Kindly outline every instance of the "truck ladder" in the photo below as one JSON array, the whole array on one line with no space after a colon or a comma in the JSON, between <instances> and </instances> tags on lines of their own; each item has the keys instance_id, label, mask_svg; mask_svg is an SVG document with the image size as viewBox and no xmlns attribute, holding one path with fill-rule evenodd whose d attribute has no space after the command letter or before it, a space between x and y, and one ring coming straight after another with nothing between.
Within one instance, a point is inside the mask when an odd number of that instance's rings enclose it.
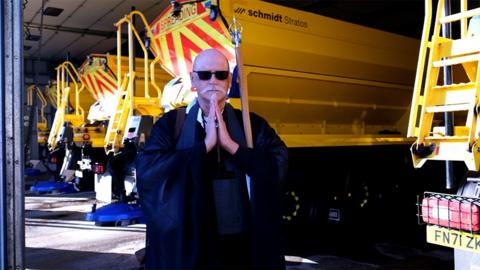
<instances>
[{"instance_id":1,"label":"truck ladder","mask_svg":"<svg viewBox=\"0 0 480 270\"><path fill-rule=\"evenodd\" d=\"M161 106L161 90L155 83L154 66L160 59L156 59L150 63L148 56L148 50L140 36L133 22L134 17L138 16L145 27L145 31L147 38L152 39L152 32L143 14L138 11L133 11L121 19L114 25L117 27L117 66L118 90L115 109L111 114L104 145L106 153L116 153L123 145L123 136L125 133L128 117L135 113L139 115L150 115L156 117L163 115L163 109ZM135 91L135 67L134 69L135 54L133 50L133 43L135 37L144 54L144 84L143 93L139 95L140 91ZM127 25L128 39L128 72L122 73L121 57L122 27L125 23ZM152 98L149 94L149 87L153 86L158 96ZM157 46L155 43L151 45Z\"/></svg>"},{"instance_id":2,"label":"truck ladder","mask_svg":"<svg viewBox=\"0 0 480 270\"><path fill-rule=\"evenodd\" d=\"M480 60L480 32L474 28L480 18L480 8L467 10L466 1L462 0L461 13L445 16L443 10L444 0L439 0L434 27L430 40L428 38L430 31L430 14L425 15L425 22L421 45L409 123L408 137L418 137L411 149L414 166L419 168L428 160L441 160L464 161L469 169L478 171L480 166L479 132L478 117L479 110L480 78L479 66ZM447 112L456 112L456 119L459 124L455 123L453 136L446 136L445 126L439 126L437 120L434 116L439 113L443 114ZM441 37L440 31L446 24L453 22L460 23L461 31L459 39ZM464 79L454 77L455 83L448 85L443 84L440 74L441 68L451 67L456 74L464 74ZM431 0L426 0L426 11L431 10ZM467 23L469 25L467 33Z\"/></svg>"},{"instance_id":3,"label":"truck ladder","mask_svg":"<svg viewBox=\"0 0 480 270\"><path fill-rule=\"evenodd\" d=\"M50 151L55 150L60 132L65 122L71 123L73 127L79 127L85 123L85 114L84 110L80 105L79 98L80 94L85 88L84 84L79 79L80 77L77 71L71 62L65 61L56 68L57 72L57 109L49 136L48 141L48 147ZM71 113L68 112L69 96L72 86L75 93L74 111ZM70 84L67 84L66 79L67 75L72 79Z\"/></svg>"},{"instance_id":4,"label":"truck ladder","mask_svg":"<svg viewBox=\"0 0 480 270\"><path fill-rule=\"evenodd\" d=\"M70 88L71 87L66 87L61 93L61 98L57 104L57 109L52 126L48 139L48 147L50 151L54 150L56 148L61 129L63 127L65 120L65 109L61 109L66 107L68 104L68 99ZM59 87L59 84L57 84L57 87ZM59 97L58 94L57 97Z\"/></svg>"},{"instance_id":5,"label":"truck ladder","mask_svg":"<svg viewBox=\"0 0 480 270\"><path fill-rule=\"evenodd\" d=\"M45 108L46 108L48 104L46 99L44 95L40 89L37 86L33 85L27 88L27 106L28 106L32 107L34 103L33 101L34 97L34 92L38 98L41 102L40 109L38 116L37 129L43 131L49 130L48 129L47 124L47 120L45 116Z\"/></svg>"},{"instance_id":6,"label":"truck ladder","mask_svg":"<svg viewBox=\"0 0 480 270\"><path fill-rule=\"evenodd\" d=\"M124 78L123 82L120 89L117 92L115 96L115 104L113 113L111 115L105 138L105 144L104 146L106 153L117 152L123 142L122 141L127 120L131 110L131 97L132 95L128 93L127 85L128 85L130 81L134 79L134 72L133 76Z\"/></svg>"}]
</instances>

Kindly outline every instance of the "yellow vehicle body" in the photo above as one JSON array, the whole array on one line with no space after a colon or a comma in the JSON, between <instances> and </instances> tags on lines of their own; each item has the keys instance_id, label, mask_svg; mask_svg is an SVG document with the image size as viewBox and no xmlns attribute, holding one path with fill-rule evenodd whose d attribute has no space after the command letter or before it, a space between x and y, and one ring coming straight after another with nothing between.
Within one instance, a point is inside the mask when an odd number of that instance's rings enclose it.
<instances>
[{"instance_id":1,"label":"yellow vehicle body","mask_svg":"<svg viewBox=\"0 0 480 270\"><path fill-rule=\"evenodd\" d=\"M103 136L105 132L105 128L101 127L85 127L85 120L78 127L74 128L73 133L73 141L76 143L90 142L94 147L99 147L103 146ZM46 89L46 99L49 105L56 109L57 107L57 82L53 81ZM79 98L81 106L88 106L88 104L93 104L92 96L86 91L81 93ZM75 100L75 93L69 90L69 101ZM103 132L100 143L97 138L99 132ZM69 89L74 89L74 83L69 83ZM49 134L46 133L45 141L48 141ZM40 132L39 134L39 142L40 140Z\"/></svg>"},{"instance_id":2,"label":"yellow vehicle body","mask_svg":"<svg viewBox=\"0 0 480 270\"><path fill-rule=\"evenodd\" d=\"M57 67L56 95L56 112L50 133L48 139L48 147L50 151L54 150L56 147L63 128L67 122L74 128L78 128L85 124L87 114L90 107L95 101L91 94L85 89L85 85L79 80L79 75L75 67L70 62L66 61Z\"/></svg>"},{"instance_id":3,"label":"yellow vehicle body","mask_svg":"<svg viewBox=\"0 0 480 270\"><path fill-rule=\"evenodd\" d=\"M115 95L118 84L117 78L115 74L117 70L117 56L108 54L91 54L79 69L81 74L80 78L87 88L97 101L102 101L111 99ZM140 58L135 58L135 65L136 74L135 87L135 95L138 96L143 93L145 86L145 80L144 59ZM159 85L165 85L172 77L158 66L155 70L155 77ZM121 57L121 70L127 70L128 64L128 57ZM155 88L149 88L149 96L156 96L157 94ZM147 80L150 80L150 74L147 74ZM150 114L147 111L146 114Z\"/></svg>"},{"instance_id":4,"label":"yellow vehicle body","mask_svg":"<svg viewBox=\"0 0 480 270\"><path fill-rule=\"evenodd\" d=\"M45 91L45 97L49 105L56 109L57 107L57 90L56 81L49 81L49 84L46 86Z\"/></svg>"},{"instance_id":5,"label":"yellow vehicle body","mask_svg":"<svg viewBox=\"0 0 480 270\"><path fill-rule=\"evenodd\" d=\"M164 111L161 104L162 94L161 88L166 84L168 80L172 79L171 75L162 70L157 60L151 61L148 57L149 55L147 47L133 23L133 18L138 16L143 26L147 27L147 33L150 33L146 19L140 11L134 11L119 20L115 25L117 28L117 54L116 59L111 59L111 66L114 67L116 61L115 75L117 79L117 88L119 90L113 102L113 109L109 118L109 123L104 142L104 146L106 153L116 153L122 146L129 116L139 116L148 115L156 118L161 116ZM128 43L128 57L122 56L122 28L127 27ZM139 50L143 51L144 58L140 60L135 58L135 53L133 49L133 43L135 39L139 44Z\"/></svg>"},{"instance_id":6,"label":"yellow vehicle body","mask_svg":"<svg viewBox=\"0 0 480 270\"><path fill-rule=\"evenodd\" d=\"M249 106L251 110L265 117L290 147L340 146L407 143L412 141L405 138L408 121L408 112L415 73L415 66L419 44L418 40L260 1L229 0L221 3L220 10L229 23L235 15L243 30L241 48L243 63L249 91ZM209 6L217 1L206 2L184 5L179 18L172 18L171 7L150 24L152 49L164 68L176 76L188 77L192 59L203 49L214 47L225 53L233 66L235 61L234 52L227 28L219 17L213 23L209 18L210 11ZM233 104L238 107L238 101L232 100Z\"/></svg>"},{"instance_id":7,"label":"yellow vehicle body","mask_svg":"<svg viewBox=\"0 0 480 270\"><path fill-rule=\"evenodd\" d=\"M480 106L480 49L479 45L480 23L480 8L469 7L466 0L455 2L460 5L451 9L459 13L446 15L444 6L451 4L444 0L438 0L436 14L432 14L432 0L425 0L425 19L417 67L417 71L409 121L408 136L416 139L411 148L412 161L415 168L421 168L428 160L463 161L470 172L465 175L455 195L429 192L425 192L422 202L418 207L421 211L419 215L427 225L426 230L427 242L455 249L455 269L471 269L478 268L478 246L480 235L479 229L467 229L464 225L474 226L478 225L478 216L473 216L471 209L478 209L478 192L475 188L478 184L478 172L480 168L480 118L478 114ZM447 27L460 30L458 36L446 36L442 30ZM455 203L461 205L456 221L462 225L455 226ZM451 113L453 120L450 128L445 118L446 113ZM452 176L447 168L447 179ZM447 180L447 189L452 188L449 184ZM453 133L447 132L451 128ZM470 208L463 208L466 204ZM433 215L430 211L436 211Z\"/></svg>"},{"instance_id":8,"label":"yellow vehicle body","mask_svg":"<svg viewBox=\"0 0 480 270\"><path fill-rule=\"evenodd\" d=\"M79 69L80 79L83 84L91 95L100 106L100 112L88 116L88 122L93 122L109 120L113 109L112 104L116 98L118 86L117 78L114 71L118 69L117 55L101 54L90 54ZM103 125L89 126L84 126L73 129L74 133L73 141L79 143L89 141L94 148L99 148L104 147L106 129ZM145 74L144 69L144 59L136 58L135 63L137 75L134 88L138 96L144 91ZM171 79L170 75L158 67L155 72L158 85L164 85L167 81ZM161 111L159 106L144 108L139 106L137 110L144 114L149 114L156 115ZM128 57L120 57L121 69L125 70L128 65ZM150 89L149 93L153 96L156 95L154 89ZM151 75L147 74L147 82Z\"/></svg>"},{"instance_id":9,"label":"yellow vehicle body","mask_svg":"<svg viewBox=\"0 0 480 270\"><path fill-rule=\"evenodd\" d=\"M95 148L103 147L105 138L106 128L100 124L92 126L85 125L89 122L108 120L111 112L105 112L99 116L87 119L91 107L95 102L111 103L115 100L117 92L118 82L112 70L117 70L117 57L112 55L92 54L81 66L78 73L70 64L62 64L58 70L58 81L61 83L54 83L48 90L48 98L50 102L55 101L56 113L54 123L55 130L49 137L49 143L51 151L56 147L56 143L60 130L65 122L69 122L73 128L73 143L89 143ZM139 75L137 77L135 88L137 92L143 91L144 87L143 59L136 59L137 70ZM171 79L170 75L161 69L157 69L156 72L159 84L164 85L167 80ZM75 78L76 82L70 82L67 87L65 76L66 73ZM128 61L127 57L121 58L121 65L126 66ZM73 109L74 113L67 113L67 108ZM161 110L159 106L155 110L156 113ZM57 100L56 96L61 96L62 98ZM150 113L147 109L146 114ZM139 110L143 109L139 106Z\"/></svg>"},{"instance_id":10,"label":"yellow vehicle body","mask_svg":"<svg viewBox=\"0 0 480 270\"><path fill-rule=\"evenodd\" d=\"M59 101L57 99L57 81L52 81L45 89L45 98L49 105L56 109ZM87 111L84 112L88 113L88 105L93 103L95 100L87 91L83 92L83 91L79 93L79 105ZM72 107L76 100L75 91L69 91L69 96L68 98L69 102L69 106ZM75 85L72 81L68 85L69 89L75 89ZM60 89L60 93L62 93L63 89ZM64 83L64 87L68 84Z\"/></svg>"},{"instance_id":11,"label":"yellow vehicle body","mask_svg":"<svg viewBox=\"0 0 480 270\"><path fill-rule=\"evenodd\" d=\"M480 90L479 66L480 62L480 51L478 46L480 29L480 13L475 9L467 9L466 3L461 4L461 12L455 15L445 16L442 10L438 10L434 20L433 29L430 29L432 14L432 7L431 0L426 0L427 13L423 33L415 85L410 116L408 136L418 138L411 149L414 166L419 168L428 160L440 160L463 161L470 171L480 171L480 139L479 135L480 129L478 113ZM462 31L459 39L442 37L441 29L445 23L457 23ZM454 113L454 135L448 135L445 131L444 112ZM449 84L445 83L441 71L445 68L451 68L453 81ZM438 6L442 7L446 1L438 0Z\"/></svg>"}]
</instances>

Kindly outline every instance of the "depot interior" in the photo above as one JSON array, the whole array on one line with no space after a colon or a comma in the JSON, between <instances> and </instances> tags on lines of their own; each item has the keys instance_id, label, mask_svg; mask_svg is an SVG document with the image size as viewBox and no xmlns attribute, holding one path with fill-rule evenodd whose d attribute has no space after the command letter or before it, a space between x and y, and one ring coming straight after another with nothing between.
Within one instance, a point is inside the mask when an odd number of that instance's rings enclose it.
<instances>
[{"instance_id":1,"label":"depot interior","mask_svg":"<svg viewBox=\"0 0 480 270\"><path fill-rule=\"evenodd\" d=\"M332 44L345 42L345 47L326 44L308 44L315 38L302 40L304 31L297 28L286 29L268 22L252 29L254 23L245 22L243 26L244 58L249 80L251 110L265 117L284 138L289 148L289 174L285 185L284 206L285 243L288 254L302 256L321 253L331 254L346 253L356 257L381 243L394 243L423 250L431 248L425 241L425 234L418 216L419 195L427 190L439 192L456 193L445 188L445 162L428 162L420 169L414 169L410 150L413 140L406 138L406 129L425 14L423 1L316 0L300 1L268 0L265 7L282 7L273 11L329 18L329 25L322 29L321 24L309 24L319 28L307 30L318 33L318 40L331 33ZM59 211L64 215L63 226L75 221L102 228L130 228L144 230L142 218L134 215L129 219L100 220L88 215L106 205L119 201L135 205L135 180L132 171L124 172L126 194L118 195L113 179L102 187L100 178L114 166L107 161L128 148L117 131L108 133L113 120L103 119L102 125L89 123L83 118L68 117L76 111L77 105L86 109L98 100L114 97L116 84L118 63L127 71L129 63L128 27L123 27L118 34L116 24L133 11L141 12L147 24L153 24L163 11L175 5L182 6L177 1L127 0L98 1L88 0L23 0L26 165L25 174L27 253L27 267L44 266L36 256L53 252L55 248L42 249L40 243L27 239L36 232L30 228L41 225L42 211ZM133 37L136 75L135 92L142 92L146 74L145 56L152 62L158 54L154 49L156 40L148 40L143 20L137 18L134 23L139 39ZM54 205L52 197L78 198L87 194L87 210L50 210L30 205ZM141 120L124 121L135 128L126 129L122 135L133 134L132 144L138 143L139 130L148 130L154 117L146 124ZM166 72L158 65L150 71L156 74L161 89L173 79L171 71ZM106 90L94 92L88 89L103 86L81 79L83 75L97 70ZM462 162L454 162L455 191L461 185L467 168ZM139 115L155 114L160 117L163 112L145 104L135 108ZM58 136L72 140L50 142L49 136L56 124ZM213 1L219 9L231 6L225 1ZM62 120L56 120L57 109L65 106ZM279 37L261 36L272 28ZM71 93L64 95L59 89L70 87ZM85 87L82 93L75 97L76 87ZM285 43L284 47L265 44L269 42ZM131 248L130 256L143 247L139 246ZM127 58L117 63L117 52ZM110 144L104 144L105 134L110 134ZM125 161L125 167L133 166L131 161ZM142 47L150 43L145 54ZM277 55L264 57L269 51ZM64 245L57 250L69 250ZM74 212L74 218L65 216ZM193 1L192 5L206 1ZM46 197L48 203L39 201Z\"/></svg>"}]
</instances>

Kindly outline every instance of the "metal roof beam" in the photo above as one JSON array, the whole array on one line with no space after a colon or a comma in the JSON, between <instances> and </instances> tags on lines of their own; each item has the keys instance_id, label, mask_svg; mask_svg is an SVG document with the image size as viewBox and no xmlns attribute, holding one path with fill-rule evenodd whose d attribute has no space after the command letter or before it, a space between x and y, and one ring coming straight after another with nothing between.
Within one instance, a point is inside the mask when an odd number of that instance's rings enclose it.
<instances>
[{"instance_id":1,"label":"metal roof beam","mask_svg":"<svg viewBox=\"0 0 480 270\"><path fill-rule=\"evenodd\" d=\"M85 29L72 27L68 27L59 25L48 25L44 24L43 27L44 30L49 30L53 31L60 32L74 33L84 35L99 36L109 38L116 38L116 31L108 31L89 29ZM28 28L41 29L41 24L35 23L24 23L24 26ZM122 39L127 39L127 35L126 34L122 34Z\"/></svg>"}]
</instances>

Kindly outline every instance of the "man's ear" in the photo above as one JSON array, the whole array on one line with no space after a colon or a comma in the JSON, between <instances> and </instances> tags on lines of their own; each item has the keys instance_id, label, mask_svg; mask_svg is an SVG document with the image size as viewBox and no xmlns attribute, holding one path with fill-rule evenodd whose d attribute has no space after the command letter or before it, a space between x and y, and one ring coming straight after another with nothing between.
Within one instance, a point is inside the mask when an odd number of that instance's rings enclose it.
<instances>
[{"instance_id":1,"label":"man's ear","mask_svg":"<svg viewBox=\"0 0 480 270\"><path fill-rule=\"evenodd\" d=\"M193 73L195 72L190 72L190 84L192 88L196 88L197 86L197 80L195 80Z\"/></svg>"}]
</instances>

